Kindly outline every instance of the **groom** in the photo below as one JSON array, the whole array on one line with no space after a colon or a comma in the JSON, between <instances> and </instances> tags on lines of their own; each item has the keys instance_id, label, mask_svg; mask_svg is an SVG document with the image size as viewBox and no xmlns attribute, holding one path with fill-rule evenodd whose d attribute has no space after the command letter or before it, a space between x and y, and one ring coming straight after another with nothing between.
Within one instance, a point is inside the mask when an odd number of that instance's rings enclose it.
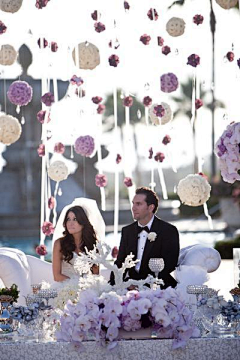
<instances>
[{"instance_id":1,"label":"groom","mask_svg":"<svg viewBox=\"0 0 240 360\"><path fill-rule=\"evenodd\" d=\"M179 253L179 235L176 227L160 219L154 215L158 208L158 198L155 192L146 187L141 187L136 189L136 192L132 202L132 211L135 222L125 227L123 227L118 256L115 263L120 269L126 257L132 252L134 256L134 260L138 259L140 260L135 267L129 269L124 275L124 280L133 279L137 280L144 279L150 274L154 275L148 265L150 258L163 258L165 266L163 270L159 274L159 278L163 279L165 285L161 287L164 289L170 286L175 287L177 283L175 279L169 274L174 270L177 265ZM110 284L114 285L114 275L111 273Z\"/></svg>"}]
</instances>

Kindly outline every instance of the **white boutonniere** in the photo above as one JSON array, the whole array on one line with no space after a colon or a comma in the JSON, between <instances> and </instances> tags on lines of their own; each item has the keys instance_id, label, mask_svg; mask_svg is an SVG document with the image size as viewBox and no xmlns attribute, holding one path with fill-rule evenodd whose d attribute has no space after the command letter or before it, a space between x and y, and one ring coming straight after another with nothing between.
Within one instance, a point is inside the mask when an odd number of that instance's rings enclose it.
<instances>
[{"instance_id":1,"label":"white boutonniere","mask_svg":"<svg viewBox=\"0 0 240 360\"><path fill-rule=\"evenodd\" d=\"M148 237L147 237L150 242L156 241L155 240L157 236L158 235L154 232L150 232L148 235Z\"/></svg>"}]
</instances>

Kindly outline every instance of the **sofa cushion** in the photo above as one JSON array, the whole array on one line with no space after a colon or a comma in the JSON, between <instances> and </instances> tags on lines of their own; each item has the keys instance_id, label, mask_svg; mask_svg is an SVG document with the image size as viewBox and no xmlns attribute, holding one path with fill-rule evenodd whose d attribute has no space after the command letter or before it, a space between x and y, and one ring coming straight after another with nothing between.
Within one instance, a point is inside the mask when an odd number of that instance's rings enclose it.
<instances>
[{"instance_id":1,"label":"sofa cushion","mask_svg":"<svg viewBox=\"0 0 240 360\"><path fill-rule=\"evenodd\" d=\"M18 303L25 306L25 299L23 295L25 295L31 292L31 284L29 267L26 255L22 251L17 249L4 247L5 248L0 248L0 277L5 287L11 287L12 284L16 284L20 292L19 296Z\"/></svg>"}]
</instances>

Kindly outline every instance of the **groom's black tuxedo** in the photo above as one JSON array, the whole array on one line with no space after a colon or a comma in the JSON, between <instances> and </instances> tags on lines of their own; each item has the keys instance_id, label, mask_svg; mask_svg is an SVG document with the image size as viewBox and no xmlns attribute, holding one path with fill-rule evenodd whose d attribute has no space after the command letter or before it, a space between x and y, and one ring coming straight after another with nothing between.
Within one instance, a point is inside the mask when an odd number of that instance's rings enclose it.
<instances>
[{"instance_id":1,"label":"groom's black tuxedo","mask_svg":"<svg viewBox=\"0 0 240 360\"><path fill-rule=\"evenodd\" d=\"M168 286L175 287L177 283L175 279L169 274L174 270L177 265L179 253L179 235L176 227L154 216L154 219L151 227L150 232L155 232L157 235L155 241L150 242L147 238L139 271L137 272L134 267L128 270L128 274L131 279L145 279L150 274L154 275L148 267L149 259L152 258L163 258L165 265L163 271L159 273L159 278L162 278L165 284L163 288L167 288ZM122 228L122 235L120 243L119 252L115 263L120 269L126 257L129 253L134 253L134 260L136 260L138 245L138 225L137 221ZM114 282L113 276L111 275L110 281L112 285Z\"/></svg>"}]
</instances>

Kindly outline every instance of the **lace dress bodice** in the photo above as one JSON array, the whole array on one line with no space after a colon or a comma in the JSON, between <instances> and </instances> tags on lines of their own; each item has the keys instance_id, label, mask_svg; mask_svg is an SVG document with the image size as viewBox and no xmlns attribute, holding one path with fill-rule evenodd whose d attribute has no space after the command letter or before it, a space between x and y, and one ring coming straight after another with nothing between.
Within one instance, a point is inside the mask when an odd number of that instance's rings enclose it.
<instances>
[{"instance_id":1,"label":"lace dress bodice","mask_svg":"<svg viewBox=\"0 0 240 360\"><path fill-rule=\"evenodd\" d=\"M79 277L79 275L74 268L74 264L78 256L74 251L73 253L73 258L69 261L71 262L62 261L62 274L69 277L70 278Z\"/></svg>"}]
</instances>

